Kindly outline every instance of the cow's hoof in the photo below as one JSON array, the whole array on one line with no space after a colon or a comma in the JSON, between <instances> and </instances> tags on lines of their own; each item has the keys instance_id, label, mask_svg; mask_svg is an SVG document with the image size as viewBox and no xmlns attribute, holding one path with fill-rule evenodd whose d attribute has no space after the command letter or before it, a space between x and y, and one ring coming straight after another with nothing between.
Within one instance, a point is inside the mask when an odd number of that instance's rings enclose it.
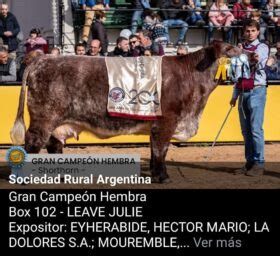
<instances>
[{"instance_id":1,"label":"cow's hoof","mask_svg":"<svg viewBox=\"0 0 280 256\"><path fill-rule=\"evenodd\" d=\"M166 184L171 182L170 178L168 176L164 178L160 176L152 176L152 183L157 183Z\"/></svg>"},{"instance_id":2,"label":"cow's hoof","mask_svg":"<svg viewBox=\"0 0 280 256\"><path fill-rule=\"evenodd\" d=\"M152 176L152 180L151 178L152 182L153 183L162 183L160 181L160 177L158 176Z\"/></svg>"},{"instance_id":3,"label":"cow's hoof","mask_svg":"<svg viewBox=\"0 0 280 256\"><path fill-rule=\"evenodd\" d=\"M170 178L168 177L166 178L160 181L162 182L160 183L167 184L172 182Z\"/></svg>"}]
</instances>

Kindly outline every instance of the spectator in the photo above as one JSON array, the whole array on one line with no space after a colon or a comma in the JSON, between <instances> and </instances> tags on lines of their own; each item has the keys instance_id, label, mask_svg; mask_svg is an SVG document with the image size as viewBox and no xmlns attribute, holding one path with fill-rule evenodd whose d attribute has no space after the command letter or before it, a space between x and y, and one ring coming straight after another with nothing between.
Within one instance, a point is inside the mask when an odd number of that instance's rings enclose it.
<instances>
[{"instance_id":1,"label":"spectator","mask_svg":"<svg viewBox=\"0 0 280 256\"><path fill-rule=\"evenodd\" d=\"M102 49L100 40L96 39L93 39L90 44L90 48L86 55L94 57L98 57L103 55L101 55Z\"/></svg>"},{"instance_id":2,"label":"spectator","mask_svg":"<svg viewBox=\"0 0 280 256\"><path fill-rule=\"evenodd\" d=\"M85 55L86 53L86 49L84 44L80 43L79 43L75 45L75 55Z\"/></svg>"},{"instance_id":3,"label":"spectator","mask_svg":"<svg viewBox=\"0 0 280 256\"><path fill-rule=\"evenodd\" d=\"M188 49L184 46L180 45L182 46L178 46L177 51L177 56L184 56L188 54Z\"/></svg>"},{"instance_id":4,"label":"spectator","mask_svg":"<svg viewBox=\"0 0 280 256\"><path fill-rule=\"evenodd\" d=\"M235 19L232 24L240 26L243 26L246 20L251 18L251 14L253 10L253 6L251 4L251 0L243 0L240 2L238 2L233 5L233 14ZM239 42L243 41L242 40L242 32L238 27L236 30L238 41Z\"/></svg>"},{"instance_id":5,"label":"spectator","mask_svg":"<svg viewBox=\"0 0 280 256\"><path fill-rule=\"evenodd\" d=\"M129 40L126 38L122 37L118 37L116 41L116 45L117 45L114 50L107 55L113 57L118 56L127 57L131 57L132 55L130 51L129 44Z\"/></svg>"},{"instance_id":6,"label":"spectator","mask_svg":"<svg viewBox=\"0 0 280 256\"><path fill-rule=\"evenodd\" d=\"M189 14L186 20L188 24L199 26L204 26L205 24L205 22L202 16L201 11L201 4L200 0L186 0L186 4L185 9L189 10Z\"/></svg>"},{"instance_id":7,"label":"spectator","mask_svg":"<svg viewBox=\"0 0 280 256\"><path fill-rule=\"evenodd\" d=\"M16 59L16 51L18 47L18 45L17 36L20 31L20 27L16 18L9 10L8 5L3 3L1 6L0 27L0 36L3 40L3 44L8 46L8 50L10 58Z\"/></svg>"},{"instance_id":8,"label":"spectator","mask_svg":"<svg viewBox=\"0 0 280 256\"><path fill-rule=\"evenodd\" d=\"M128 29L122 29L119 35L119 37L125 37L126 39L130 39L129 38L132 34L132 32Z\"/></svg>"},{"instance_id":9,"label":"spectator","mask_svg":"<svg viewBox=\"0 0 280 256\"><path fill-rule=\"evenodd\" d=\"M140 45L140 40L138 36L136 35L131 35L129 38L130 51L132 56L134 57L143 56L144 54L145 49Z\"/></svg>"},{"instance_id":10,"label":"spectator","mask_svg":"<svg viewBox=\"0 0 280 256\"><path fill-rule=\"evenodd\" d=\"M164 55L164 51L163 47L161 43L153 42L152 41L149 37L148 35L148 31L142 30L141 30L137 32L137 36L138 36L140 41L140 45L145 49L151 49L154 56L155 55L162 56Z\"/></svg>"},{"instance_id":11,"label":"spectator","mask_svg":"<svg viewBox=\"0 0 280 256\"><path fill-rule=\"evenodd\" d=\"M261 11L253 11L252 14L251 18L254 20L256 20L260 25L260 29L259 40L262 42L264 42L266 38L265 37L266 33L267 25L263 20L261 17Z\"/></svg>"},{"instance_id":12,"label":"spectator","mask_svg":"<svg viewBox=\"0 0 280 256\"><path fill-rule=\"evenodd\" d=\"M233 14L230 11L228 7L224 2L226 0L216 0L216 3L213 3L210 9L209 14L209 31L208 38L209 42L212 41L213 35L213 30L215 26L219 32L222 28L226 34L226 36L225 41L229 43L231 42L232 31L231 26L232 21L233 22L234 18Z\"/></svg>"},{"instance_id":13,"label":"spectator","mask_svg":"<svg viewBox=\"0 0 280 256\"><path fill-rule=\"evenodd\" d=\"M277 50L277 51L275 55L270 57L267 62L267 73L268 79L275 80L280 80L280 42L277 42L276 46Z\"/></svg>"},{"instance_id":14,"label":"spectator","mask_svg":"<svg viewBox=\"0 0 280 256\"><path fill-rule=\"evenodd\" d=\"M277 52L276 52L275 56L276 56L278 61L280 61L280 41L278 41L276 45Z\"/></svg>"},{"instance_id":15,"label":"spectator","mask_svg":"<svg viewBox=\"0 0 280 256\"><path fill-rule=\"evenodd\" d=\"M276 13L276 9L275 0L268 0L266 4L263 8L263 11L262 18L264 18L267 23L277 22L278 20L278 15Z\"/></svg>"},{"instance_id":16,"label":"spectator","mask_svg":"<svg viewBox=\"0 0 280 256\"><path fill-rule=\"evenodd\" d=\"M270 80L276 80L280 79L280 75L278 67L278 62L275 56L270 56L267 61L265 70L267 75L267 79Z\"/></svg>"},{"instance_id":17,"label":"spectator","mask_svg":"<svg viewBox=\"0 0 280 256\"><path fill-rule=\"evenodd\" d=\"M135 34L137 30L139 24L141 23L138 21L142 19L143 10L145 9L149 9L150 7L150 5L149 0L133 0L132 7L134 9L139 9L134 11L132 17L131 30L132 34Z\"/></svg>"},{"instance_id":18,"label":"spectator","mask_svg":"<svg viewBox=\"0 0 280 256\"><path fill-rule=\"evenodd\" d=\"M88 38L90 29L92 24L95 13L94 11L99 10L107 9L111 8L109 6L110 1L108 0L81 0L81 2L83 10L85 10L85 21L82 34L82 39L84 44L87 45Z\"/></svg>"},{"instance_id":19,"label":"spectator","mask_svg":"<svg viewBox=\"0 0 280 256\"><path fill-rule=\"evenodd\" d=\"M0 46L0 81L5 81L3 82L12 81L16 81L16 65L15 60L9 57L9 54L7 48L3 46Z\"/></svg>"},{"instance_id":20,"label":"spectator","mask_svg":"<svg viewBox=\"0 0 280 256\"><path fill-rule=\"evenodd\" d=\"M149 37L151 38L153 42L166 44L167 43L167 39L164 26L159 15L151 10L147 10L145 13L145 16L143 26L144 29L149 31Z\"/></svg>"},{"instance_id":21,"label":"spectator","mask_svg":"<svg viewBox=\"0 0 280 256\"><path fill-rule=\"evenodd\" d=\"M179 45L184 43L185 36L188 29L188 24L183 20L185 20L187 16L186 12L183 11L184 5L184 1L182 0L163 0L161 4L161 8L164 9L176 9L176 11L163 11L164 20L163 22L167 39L167 45L171 45L169 33L168 29L170 28L168 27L178 27L180 28L178 38L175 44L175 45Z\"/></svg>"},{"instance_id":22,"label":"spectator","mask_svg":"<svg viewBox=\"0 0 280 256\"><path fill-rule=\"evenodd\" d=\"M58 57L61 53L60 49L61 48L55 47L51 50L50 54L56 57Z\"/></svg>"},{"instance_id":23,"label":"spectator","mask_svg":"<svg viewBox=\"0 0 280 256\"><path fill-rule=\"evenodd\" d=\"M23 76L25 68L35 59L40 56L44 55L44 52L41 50L34 50L25 55L24 59L23 60L20 65L20 67L17 73L17 79L18 81L22 81Z\"/></svg>"},{"instance_id":24,"label":"spectator","mask_svg":"<svg viewBox=\"0 0 280 256\"><path fill-rule=\"evenodd\" d=\"M30 32L30 36L26 41L25 45L27 54L32 51L37 50L41 50L44 52L46 52L46 48L47 42L40 34L40 30L36 28L33 28Z\"/></svg>"},{"instance_id":25,"label":"spectator","mask_svg":"<svg viewBox=\"0 0 280 256\"><path fill-rule=\"evenodd\" d=\"M135 35L130 35L129 38L130 49L134 49L136 47L140 46L140 37L139 39L138 35L134 34Z\"/></svg>"},{"instance_id":26,"label":"spectator","mask_svg":"<svg viewBox=\"0 0 280 256\"><path fill-rule=\"evenodd\" d=\"M268 1L264 7L263 8L262 12L262 16L261 16L266 24L271 27L271 33L273 41L274 44L280 40L280 20L278 12L276 8L275 0L268 0Z\"/></svg>"},{"instance_id":27,"label":"spectator","mask_svg":"<svg viewBox=\"0 0 280 256\"><path fill-rule=\"evenodd\" d=\"M95 16L95 21L92 26L91 30L92 34L92 39L98 39L101 43L101 54L105 56L107 56L108 50L107 51L108 45L108 39L106 30L104 24L106 17L105 18L105 13L101 11L96 11Z\"/></svg>"},{"instance_id":28,"label":"spectator","mask_svg":"<svg viewBox=\"0 0 280 256\"><path fill-rule=\"evenodd\" d=\"M146 49L144 52L144 56L150 57L154 55L153 54L151 50L150 49Z\"/></svg>"},{"instance_id":29,"label":"spectator","mask_svg":"<svg viewBox=\"0 0 280 256\"><path fill-rule=\"evenodd\" d=\"M233 13L235 20L236 18L236 23L239 25L243 25L243 23L245 19L249 19L251 17L251 13L253 9L253 7L251 3L251 0L242 0L242 2L238 2L233 5Z\"/></svg>"},{"instance_id":30,"label":"spectator","mask_svg":"<svg viewBox=\"0 0 280 256\"><path fill-rule=\"evenodd\" d=\"M149 32L146 30L139 30L136 34L138 37L140 41L140 45L144 48L148 48L151 47L152 43L152 41L149 36Z\"/></svg>"}]
</instances>

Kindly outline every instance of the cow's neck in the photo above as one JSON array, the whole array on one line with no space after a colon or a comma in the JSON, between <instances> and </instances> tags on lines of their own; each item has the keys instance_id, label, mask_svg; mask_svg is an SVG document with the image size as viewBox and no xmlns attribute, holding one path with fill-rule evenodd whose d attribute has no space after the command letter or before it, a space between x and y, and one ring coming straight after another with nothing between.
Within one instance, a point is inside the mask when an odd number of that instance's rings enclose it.
<instances>
[{"instance_id":1,"label":"cow's neck","mask_svg":"<svg viewBox=\"0 0 280 256\"><path fill-rule=\"evenodd\" d=\"M216 59L211 66L210 69L209 73L210 73L208 77L209 79L209 83L211 87L210 92L212 92L218 85L220 80L218 79L217 81L215 78L216 74L218 70L219 65L219 61L220 60Z\"/></svg>"},{"instance_id":2,"label":"cow's neck","mask_svg":"<svg viewBox=\"0 0 280 256\"><path fill-rule=\"evenodd\" d=\"M211 81L215 82L215 83L217 82L215 78L216 75L219 67L219 59L216 59L210 68L210 75Z\"/></svg>"},{"instance_id":3,"label":"cow's neck","mask_svg":"<svg viewBox=\"0 0 280 256\"><path fill-rule=\"evenodd\" d=\"M215 76L219 66L214 47L210 46L211 47L204 48L196 52L188 54L188 59L192 62L196 69L197 70L202 73L203 72L204 73L204 77L206 77L208 82L210 82L214 86L216 85Z\"/></svg>"}]
</instances>

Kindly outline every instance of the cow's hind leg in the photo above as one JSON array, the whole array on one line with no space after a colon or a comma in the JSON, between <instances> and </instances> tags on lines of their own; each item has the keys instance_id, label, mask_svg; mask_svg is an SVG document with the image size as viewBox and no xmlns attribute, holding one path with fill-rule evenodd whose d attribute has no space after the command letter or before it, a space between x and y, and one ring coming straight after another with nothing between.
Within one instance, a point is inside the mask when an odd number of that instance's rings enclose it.
<instances>
[{"instance_id":1,"label":"cow's hind leg","mask_svg":"<svg viewBox=\"0 0 280 256\"><path fill-rule=\"evenodd\" d=\"M41 149L45 146L49 139L53 130L54 125L52 125L52 121L48 120L49 121L37 121L39 122L32 121L28 130L25 136L25 149L27 153L39 153Z\"/></svg>"},{"instance_id":2,"label":"cow's hind leg","mask_svg":"<svg viewBox=\"0 0 280 256\"><path fill-rule=\"evenodd\" d=\"M172 136L175 129L175 127L167 127L162 125L157 125L153 127L152 126L151 137L151 160L150 164L152 175L153 181L156 182L165 183L170 182L169 177L167 173L165 161L166 156L170 142L170 140ZM166 127L166 129L161 128Z\"/></svg>"},{"instance_id":3,"label":"cow's hind leg","mask_svg":"<svg viewBox=\"0 0 280 256\"><path fill-rule=\"evenodd\" d=\"M52 154L57 153L61 153L62 155L63 151L63 147L64 147L63 143L62 143L57 139L53 136L51 135L50 139L49 140L46 145L46 150L47 148L48 153Z\"/></svg>"}]
</instances>

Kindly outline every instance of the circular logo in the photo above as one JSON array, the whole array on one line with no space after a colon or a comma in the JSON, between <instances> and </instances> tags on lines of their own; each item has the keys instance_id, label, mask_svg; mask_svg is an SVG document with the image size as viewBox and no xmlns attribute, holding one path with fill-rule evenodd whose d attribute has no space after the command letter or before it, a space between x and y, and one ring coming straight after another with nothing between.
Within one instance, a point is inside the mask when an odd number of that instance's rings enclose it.
<instances>
[{"instance_id":1,"label":"circular logo","mask_svg":"<svg viewBox=\"0 0 280 256\"><path fill-rule=\"evenodd\" d=\"M24 164L26 159L27 153L22 147L14 146L7 151L7 155L6 156L9 166L10 166L14 169L20 169Z\"/></svg>"},{"instance_id":2,"label":"circular logo","mask_svg":"<svg viewBox=\"0 0 280 256\"><path fill-rule=\"evenodd\" d=\"M109 97L112 101L117 103L122 101L125 97L125 93L124 90L118 87L116 87L112 89L111 90L109 93Z\"/></svg>"}]
</instances>

